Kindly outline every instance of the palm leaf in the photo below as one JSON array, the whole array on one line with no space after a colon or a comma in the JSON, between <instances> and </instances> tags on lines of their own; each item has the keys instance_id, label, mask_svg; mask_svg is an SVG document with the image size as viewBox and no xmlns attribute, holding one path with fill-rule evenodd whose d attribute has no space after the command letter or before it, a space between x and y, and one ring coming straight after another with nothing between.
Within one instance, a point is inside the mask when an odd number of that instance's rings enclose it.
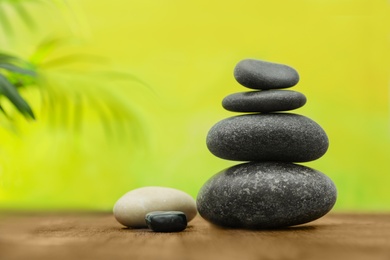
<instances>
[{"instance_id":1,"label":"palm leaf","mask_svg":"<svg viewBox=\"0 0 390 260\"><path fill-rule=\"evenodd\" d=\"M100 121L104 123L102 124L105 134L109 137L113 137L114 135L114 131L112 126L110 122L110 118L112 118L110 115L110 111L105 109L105 104L102 104L100 100L97 98L91 95L89 97L88 95L88 100L93 107L95 108L95 111L100 119Z\"/></svg>"},{"instance_id":2,"label":"palm leaf","mask_svg":"<svg viewBox=\"0 0 390 260\"><path fill-rule=\"evenodd\" d=\"M13 30L10 22L8 17L6 13L8 12L6 10L4 5L5 4L0 2L0 24L2 27L5 33L9 35L13 35Z\"/></svg>"},{"instance_id":3,"label":"palm leaf","mask_svg":"<svg viewBox=\"0 0 390 260\"><path fill-rule=\"evenodd\" d=\"M36 77L35 76L37 75L35 71L34 70L22 68L12 64L8 63L1 63L0 61L0 69L4 69L10 72L32 76Z\"/></svg>"},{"instance_id":4,"label":"palm leaf","mask_svg":"<svg viewBox=\"0 0 390 260\"><path fill-rule=\"evenodd\" d=\"M148 90L155 94L156 94L153 88L146 82L137 76L131 73L127 72L120 71L116 70L115 71L111 70L107 71L97 71L92 74L98 74L104 77L111 78L113 78L117 80L125 81L136 82L147 88L148 88Z\"/></svg>"},{"instance_id":5,"label":"palm leaf","mask_svg":"<svg viewBox=\"0 0 390 260\"><path fill-rule=\"evenodd\" d=\"M74 108L73 119L73 130L76 132L80 132L82 128L83 110L84 99L82 95L79 93L75 93L74 98L74 103L76 104Z\"/></svg>"},{"instance_id":6,"label":"palm leaf","mask_svg":"<svg viewBox=\"0 0 390 260\"><path fill-rule=\"evenodd\" d=\"M0 110L4 115L8 117L8 115L4 108L2 108L4 107L0 105Z\"/></svg>"},{"instance_id":7,"label":"palm leaf","mask_svg":"<svg viewBox=\"0 0 390 260\"><path fill-rule=\"evenodd\" d=\"M102 64L107 62L107 59L101 57L96 55L82 54L70 54L57 58L43 61L39 62L39 67L42 68L50 67L53 68L53 67L68 66L69 64L76 63L84 62L87 63L100 63ZM35 62L41 58L33 57L32 56L32 60L35 60Z\"/></svg>"},{"instance_id":8,"label":"palm leaf","mask_svg":"<svg viewBox=\"0 0 390 260\"><path fill-rule=\"evenodd\" d=\"M12 6L16 9L15 10L21 18L26 26L31 30L33 30L36 26L35 22L31 15L30 14L25 8L23 4L19 0L18 2L14 2L16 3Z\"/></svg>"},{"instance_id":9,"label":"palm leaf","mask_svg":"<svg viewBox=\"0 0 390 260\"><path fill-rule=\"evenodd\" d=\"M13 62L20 60L16 57L5 53L0 53L0 62L8 63L11 62L15 61Z\"/></svg>"},{"instance_id":10,"label":"palm leaf","mask_svg":"<svg viewBox=\"0 0 390 260\"><path fill-rule=\"evenodd\" d=\"M104 135L109 138L111 142L115 140L122 143L123 139L131 136L134 141L144 140L142 128L142 121L136 110L132 109L129 105L130 101L122 99L116 90L112 88L112 81L107 77L88 72L81 73L71 72L62 73L52 71L40 74L43 76L40 83L45 94L44 97L44 112L48 117L49 121L53 126L66 127L71 126L76 132L83 132L83 125L86 119L96 116L100 123L99 124Z\"/></svg>"},{"instance_id":11,"label":"palm leaf","mask_svg":"<svg viewBox=\"0 0 390 260\"><path fill-rule=\"evenodd\" d=\"M40 72L41 79L39 84L47 91L47 95L42 96L46 105L45 113L48 113L50 122L55 125L55 124L64 126L73 125L73 129L81 130L83 122L83 110L86 106L94 109L96 115L99 119L105 135L110 137L117 136L125 136L127 131L134 132L140 126L140 122L137 118L135 110L131 110L128 105L128 101L124 102L114 95L115 90L112 87L112 79L119 80L126 82L136 82L151 89L145 82L131 73L114 70L97 70L92 68L105 64L107 68L108 60L100 56L85 54L72 54L50 59L50 54L60 46L71 41L70 39L58 38L51 38L41 43L37 48L36 52L32 54L29 60ZM78 72L75 69L82 62L86 62L89 66L82 66L85 68ZM69 68L67 70L63 69L64 66Z\"/></svg>"},{"instance_id":12,"label":"palm leaf","mask_svg":"<svg viewBox=\"0 0 390 260\"><path fill-rule=\"evenodd\" d=\"M45 59L49 56L52 51L56 49L60 46L70 41L70 39L61 38L55 37L57 38L50 38L45 40L37 46L37 47L34 53L30 56L29 60L31 64L37 65L41 65Z\"/></svg>"},{"instance_id":13,"label":"palm leaf","mask_svg":"<svg viewBox=\"0 0 390 260\"><path fill-rule=\"evenodd\" d=\"M27 61L12 55L0 52L0 64L9 64L23 68L33 70L34 68L33 64Z\"/></svg>"},{"instance_id":14,"label":"palm leaf","mask_svg":"<svg viewBox=\"0 0 390 260\"><path fill-rule=\"evenodd\" d=\"M21 96L14 86L10 83L6 77L0 74L0 94L1 94L8 98L13 105L24 115L29 117L33 119L35 119L34 113L29 105Z\"/></svg>"},{"instance_id":15,"label":"palm leaf","mask_svg":"<svg viewBox=\"0 0 390 260\"><path fill-rule=\"evenodd\" d=\"M36 27L36 23L32 15L26 8L24 4L26 2L31 2L36 3L40 2L43 4L53 4L60 9L67 8L68 5L65 0L0 0L0 26L2 26L6 34L11 35L15 34L10 18L7 18L11 15L6 8L8 4L9 9L13 11L12 15L16 14L30 30L34 30Z\"/></svg>"}]
</instances>

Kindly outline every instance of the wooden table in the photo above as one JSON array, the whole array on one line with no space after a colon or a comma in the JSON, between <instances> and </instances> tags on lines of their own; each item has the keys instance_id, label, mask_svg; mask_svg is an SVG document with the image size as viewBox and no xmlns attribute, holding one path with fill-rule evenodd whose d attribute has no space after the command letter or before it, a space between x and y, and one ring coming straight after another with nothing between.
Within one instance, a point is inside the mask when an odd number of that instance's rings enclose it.
<instances>
[{"instance_id":1,"label":"wooden table","mask_svg":"<svg viewBox=\"0 0 390 260\"><path fill-rule=\"evenodd\" d=\"M390 214L353 214L331 213L316 221L300 226L277 230L256 231L218 228L209 224L198 216L193 220L185 231L178 233L155 233L145 229L127 229L118 224L111 213L0 213L0 260L24 259L28 260L35 259L143 259L173 259L188 260L195 259L204 260L208 259L239 260L312 259L355 259L386 260L390 259Z\"/></svg>"}]
</instances>

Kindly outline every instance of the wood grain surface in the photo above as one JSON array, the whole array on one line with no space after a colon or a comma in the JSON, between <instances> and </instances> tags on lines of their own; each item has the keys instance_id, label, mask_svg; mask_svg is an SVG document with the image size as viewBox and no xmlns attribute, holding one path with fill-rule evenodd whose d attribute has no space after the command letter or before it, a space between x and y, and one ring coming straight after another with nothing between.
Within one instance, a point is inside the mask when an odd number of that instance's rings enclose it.
<instances>
[{"instance_id":1,"label":"wood grain surface","mask_svg":"<svg viewBox=\"0 0 390 260\"><path fill-rule=\"evenodd\" d=\"M353 214L331 213L320 219L304 225L284 229L257 231L219 228L211 225L198 216L189 223L189 227L185 231L178 233L157 233L144 229L128 229L121 226L110 213L0 213L0 260L27 259L149 259L189 259L259 260L294 259L368 259L372 260L381 259L386 260L390 259L390 214Z\"/></svg>"}]
</instances>

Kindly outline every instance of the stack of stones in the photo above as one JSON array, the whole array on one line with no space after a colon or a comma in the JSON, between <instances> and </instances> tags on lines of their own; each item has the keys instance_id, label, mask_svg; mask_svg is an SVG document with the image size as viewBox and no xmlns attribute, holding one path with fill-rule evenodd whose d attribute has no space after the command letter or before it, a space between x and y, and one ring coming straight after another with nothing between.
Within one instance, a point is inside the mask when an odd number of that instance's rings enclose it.
<instances>
[{"instance_id":1,"label":"stack of stones","mask_svg":"<svg viewBox=\"0 0 390 260\"><path fill-rule=\"evenodd\" d=\"M231 111L250 113L228 118L219 122L210 129L207 138L207 146L214 155L224 159L249 162L236 165L220 172L207 181L201 189L197 198L197 210L203 218L214 224L227 227L257 229L279 228L306 223L321 217L331 210L336 200L337 192L334 183L324 174L314 169L294 163L314 161L326 153L329 143L326 133L316 122L302 115L283 112L301 107L306 103L306 97L298 92L280 89L292 87L299 82L299 74L290 66L250 59L238 63L234 72L235 79L242 85L255 91L237 93L227 96L222 103L224 108Z\"/></svg>"}]
</instances>

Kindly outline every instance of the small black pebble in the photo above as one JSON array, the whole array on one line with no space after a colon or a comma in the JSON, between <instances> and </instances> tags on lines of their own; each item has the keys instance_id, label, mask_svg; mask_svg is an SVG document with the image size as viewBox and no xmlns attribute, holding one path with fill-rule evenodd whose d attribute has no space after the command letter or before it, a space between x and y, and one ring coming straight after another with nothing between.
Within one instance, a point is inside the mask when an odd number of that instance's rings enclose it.
<instances>
[{"instance_id":1,"label":"small black pebble","mask_svg":"<svg viewBox=\"0 0 390 260\"><path fill-rule=\"evenodd\" d=\"M185 213L178 211L154 211L146 214L145 219L147 226L152 230L156 232L179 232L184 230L187 226L187 219Z\"/></svg>"}]
</instances>

